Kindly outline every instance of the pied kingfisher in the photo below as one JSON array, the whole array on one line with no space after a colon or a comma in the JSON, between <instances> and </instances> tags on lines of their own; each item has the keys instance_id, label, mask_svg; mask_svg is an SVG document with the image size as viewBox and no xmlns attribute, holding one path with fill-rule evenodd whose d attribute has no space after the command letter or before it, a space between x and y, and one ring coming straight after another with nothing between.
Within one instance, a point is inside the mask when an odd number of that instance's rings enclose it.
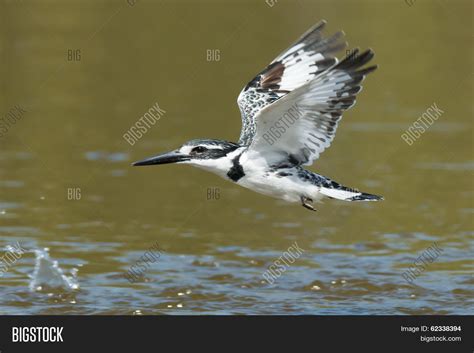
<instances>
[{"instance_id":1,"label":"pied kingfisher","mask_svg":"<svg viewBox=\"0 0 474 353\"><path fill-rule=\"evenodd\" d=\"M325 197L348 201L372 201L383 200L381 196L364 193L352 188L346 187L325 177L304 169L303 165L310 165L330 144L334 138L337 126L343 112L355 104L355 95L363 89L360 84L367 74L375 70L376 66L363 67L375 55L370 49L360 53L358 49L351 50L340 62L333 54L346 47L347 43L343 41L344 33L339 32L328 38L322 37L322 30L326 23L324 19L311 28L244 87L237 100L241 112L242 128L238 143L212 139L197 139L186 142L176 150L133 163L134 166L140 166L171 163L189 164L215 173L222 177L249 189L290 202L300 202L306 209L315 210L312 203Z\"/></svg>"}]
</instances>

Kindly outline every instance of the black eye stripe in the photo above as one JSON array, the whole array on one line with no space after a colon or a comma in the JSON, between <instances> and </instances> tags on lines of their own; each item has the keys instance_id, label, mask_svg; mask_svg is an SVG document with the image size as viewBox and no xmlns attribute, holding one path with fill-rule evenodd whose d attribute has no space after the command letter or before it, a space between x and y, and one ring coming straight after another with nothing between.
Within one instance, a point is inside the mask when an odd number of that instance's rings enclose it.
<instances>
[{"instance_id":1,"label":"black eye stripe","mask_svg":"<svg viewBox=\"0 0 474 353\"><path fill-rule=\"evenodd\" d=\"M185 152L197 159L215 159L226 156L229 152L230 153L239 147L239 145L232 143L224 141L208 141L207 140L208 144L203 143L204 141L192 141L182 146L190 147L189 152Z\"/></svg>"},{"instance_id":2,"label":"black eye stripe","mask_svg":"<svg viewBox=\"0 0 474 353\"><path fill-rule=\"evenodd\" d=\"M202 146L198 146L194 148L190 151L196 153L201 153L207 151L207 148L206 148Z\"/></svg>"}]
</instances>

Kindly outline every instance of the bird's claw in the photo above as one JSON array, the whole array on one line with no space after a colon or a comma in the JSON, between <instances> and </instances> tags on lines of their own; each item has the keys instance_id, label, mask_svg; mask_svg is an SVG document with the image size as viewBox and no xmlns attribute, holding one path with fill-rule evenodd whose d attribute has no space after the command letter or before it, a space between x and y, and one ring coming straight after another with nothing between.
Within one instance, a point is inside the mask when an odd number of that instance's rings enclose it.
<instances>
[{"instance_id":1,"label":"bird's claw","mask_svg":"<svg viewBox=\"0 0 474 353\"><path fill-rule=\"evenodd\" d=\"M308 209L314 211L318 211L313 207L312 203L314 201L310 198L303 196L301 196L301 198L302 206Z\"/></svg>"}]
</instances>

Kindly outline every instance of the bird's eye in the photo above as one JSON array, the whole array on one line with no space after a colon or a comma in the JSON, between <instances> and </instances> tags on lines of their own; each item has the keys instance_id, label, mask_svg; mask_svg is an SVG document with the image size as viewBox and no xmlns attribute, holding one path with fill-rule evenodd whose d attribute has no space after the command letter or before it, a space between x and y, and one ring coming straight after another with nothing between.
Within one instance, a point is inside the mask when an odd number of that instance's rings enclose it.
<instances>
[{"instance_id":1,"label":"bird's eye","mask_svg":"<svg viewBox=\"0 0 474 353\"><path fill-rule=\"evenodd\" d=\"M208 148L206 148L202 146L198 146L194 148L190 151L196 153L202 153L208 150L206 149Z\"/></svg>"}]
</instances>

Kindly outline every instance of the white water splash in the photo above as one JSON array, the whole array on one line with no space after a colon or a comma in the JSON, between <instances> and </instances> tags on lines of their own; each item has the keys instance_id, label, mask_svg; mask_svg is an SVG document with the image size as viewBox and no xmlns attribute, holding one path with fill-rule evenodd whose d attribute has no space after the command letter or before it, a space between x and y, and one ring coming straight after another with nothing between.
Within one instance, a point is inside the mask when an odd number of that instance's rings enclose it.
<instances>
[{"instance_id":1,"label":"white water splash","mask_svg":"<svg viewBox=\"0 0 474 353\"><path fill-rule=\"evenodd\" d=\"M29 286L31 291L41 291L47 288L62 289L68 291L78 289L79 287L76 277L77 269L73 269L71 272L71 276L66 276L63 270L59 266L57 261L51 259L49 255L49 248L45 248L42 250L34 250L36 258L35 267Z\"/></svg>"}]
</instances>

